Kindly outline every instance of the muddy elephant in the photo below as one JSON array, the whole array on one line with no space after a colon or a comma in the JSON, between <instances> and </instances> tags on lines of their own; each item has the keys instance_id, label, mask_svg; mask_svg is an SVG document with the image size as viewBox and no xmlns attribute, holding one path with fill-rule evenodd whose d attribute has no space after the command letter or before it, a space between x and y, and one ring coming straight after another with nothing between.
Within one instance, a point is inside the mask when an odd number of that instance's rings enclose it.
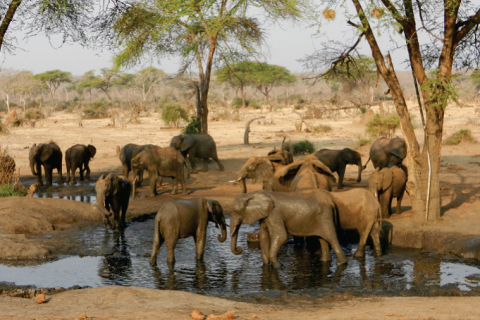
<instances>
[{"instance_id":1,"label":"muddy elephant","mask_svg":"<svg viewBox=\"0 0 480 320\"><path fill-rule=\"evenodd\" d=\"M14 179L15 170L16 166L14 159L8 155L4 154L5 155L0 155L0 185L11 184Z\"/></svg>"},{"instance_id":2,"label":"muddy elephant","mask_svg":"<svg viewBox=\"0 0 480 320\"><path fill-rule=\"evenodd\" d=\"M361 175L363 168L360 153L349 148L345 148L341 150L321 149L315 152L314 155L316 157L329 168L332 173L336 171L339 177L337 189L343 189L343 182L346 166L347 164L352 165L358 165L358 175L357 182L361 182Z\"/></svg>"},{"instance_id":3,"label":"muddy elephant","mask_svg":"<svg viewBox=\"0 0 480 320\"><path fill-rule=\"evenodd\" d=\"M394 166L390 168L377 169L370 177L369 182L369 190L377 197L381 207L382 217L383 219L387 219L391 214L391 204L394 197L397 199L396 214L401 214L401 203L404 195L407 179L407 171L405 167Z\"/></svg>"},{"instance_id":4,"label":"muddy elephant","mask_svg":"<svg viewBox=\"0 0 480 320\"><path fill-rule=\"evenodd\" d=\"M155 147L147 147L131 160L131 167L135 176L141 171L146 170L148 171L150 183L150 196L154 196L157 195L156 186L157 179L160 177L169 177L173 179L173 189L172 194L178 194L178 183L180 183L182 187L182 193L186 195L187 191L184 174L185 159L179 151L174 148L169 147L165 148Z\"/></svg>"},{"instance_id":5,"label":"muddy elephant","mask_svg":"<svg viewBox=\"0 0 480 320\"><path fill-rule=\"evenodd\" d=\"M204 132L199 134L192 134L180 135L173 137L171 141L170 146L180 151L186 160L187 155L188 155L192 170L192 173L197 173L195 162L195 158L199 158L203 159L203 166L202 171L207 173L208 169L208 162L209 158L213 159L217 163L221 172L224 170L224 166L223 166L218 158L217 153L216 144L212 137Z\"/></svg>"},{"instance_id":6,"label":"muddy elephant","mask_svg":"<svg viewBox=\"0 0 480 320\"><path fill-rule=\"evenodd\" d=\"M131 160L142 151L147 147L157 147L151 144L143 145L139 145L130 143L126 145L121 148L117 145L117 154L121 162L123 170L122 175L128 178L130 171L132 171L131 164ZM138 172L138 176L137 180L135 180L136 176L135 175L132 181L136 181L136 185L141 185L143 181L143 170Z\"/></svg>"},{"instance_id":7,"label":"muddy elephant","mask_svg":"<svg viewBox=\"0 0 480 320\"><path fill-rule=\"evenodd\" d=\"M365 245L369 235L373 242L375 253L378 257L382 253L380 244L381 216L381 212L380 205L374 195L369 190L357 188L343 192L330 192L338 211L338 219L335 225L344 230L357 230L360 236L358 248L354 255L356 257L363 257L365 254ZM322 252L330 252L326 248L322 248Z\"/></svg>"},{"instance_id":8,"label":"muddy elephant","mask_svg":"<svg viewBox=\"0 0 480 320\"><path fill-rule=\"evenodd\" d=\"M131 183L123 176L110 173L107 175L101 175L97 181L95 186L96 194L96 201L98 204L97 208L104 214L104 219L105 227L109 226L116 230L125 227L125 220L128 207L131 190ZM109 218L112 214L113 211L114 222L113 227Z\"/></svg>"},{"instance_id":9,"label":"muddy elephant","mask_svg":"<svg viewBox=\"0 0 480 320\"><path fill-rule=\"evenodd\" d=\"M372 145L369 154L369 158L365 164L364 169L371 159L374 168L389 168L393 166L400 166L403 160L407 154L407 149L405 141L403 138L397 138L389 139L382 137L375 141Z\"/></svg>"},{"instance_id":10,"label":"muddy elephant","mask_svg":"<svg viewBox=\"0 0 480 320\"><path fill-rule=\"evenodd\" d=\"M277 258L278 251L289 235L302 237L309 236L321 237L320 242L327 242L332 246L337 257L337 266L347 261L338 241L334 221L336 214L336 206L329 192L322 190L313 189L290 193L261 190L239 195L233 201L230 223L231 247L231 252L237 255L242 253L242 248L237 246L237 239L241 224L250 224L260 220L260 245L264 264L272 263L274 267L279 268L280 264ZM327 254L322 254L322 259L328 259Z\"/></svg>"},{"instance_id":11,"label":"muddy elephant","mask_svg":"<svg viewBox=\"0 0 480 320\"><path fill-rule=\"evenodd\" d=\"M79 169L80 177L80 181L90 178L90 170L89 163L91 159L95 156L96 152L96 148L92 145L84 146L86 145L78 144L67 149L65 153L65 160L67 173L66 182L70 182L70 172L72 177L72 183L75 184L76 183L75 176L75 172L78 167ZM84 176L84 171L87 173Z\"/></svg>"},{"instance_id":12,"label":"muddy elephant","mask_svg":"<svg viewBox=\"0 0 480 320\"><path fill-rule=\"evenodd\" d=\"M271 180L273 176L275 168L278 166L287 165L293 162L293 158L290 152L283 150L274 150L270 151L267 156L261 157L252 156L247 161L238 174L236 181L241 183L242 192L247 193L246 183L245 179L252 179L254 184L258 180L262 181L264 190L271 190Z\"/></svg>"},{"instance_id":13,"label":"muddy elephant","mask_svg":"<svg viewBox=\"0 0 480 320\"><path fill-rule=\"evenodd\" d=\"M194 237L196 249L196 259L201 261L203 258L206 239L208 222L213 222L218 229L219 226L222 234L217 237L220 242L226 241L226 224L222 207L218 201L202 198L204 197L197 197L186 199L171 199L163 202L155 218L155 230L152 251L149 265L156 266L157 262L157 256L162 245L165 242L167 246L167 263L173 265L175 261L174 250L177 243L180 238Z\"/></svg>"},{"instance_id":14,"label":"muddy elephant","mask_svg":"<svg viewBox=\"0 0 480 320\"><path fill-rule=\"evenodd\" d=\"M29 160L31 171L33 175L38 177L38 185L42 187L43 183L41 173L41 166L45 167L44 168L46 184L48 186L52 186L52 177L53 169L57 169L59 177L58 183L61 184L63 183L62 171L62 152L59 146L54 142L45 143L35 144L30 148L29 155Z\"/></svg>"}]
</instances>

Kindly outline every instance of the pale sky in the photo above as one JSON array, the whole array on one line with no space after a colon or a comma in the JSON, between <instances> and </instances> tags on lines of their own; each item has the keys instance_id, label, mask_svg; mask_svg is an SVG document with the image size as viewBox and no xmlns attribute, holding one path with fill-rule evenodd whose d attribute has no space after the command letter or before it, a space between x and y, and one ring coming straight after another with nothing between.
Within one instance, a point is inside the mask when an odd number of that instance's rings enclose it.
<instances>
[{"instance_id":1,"label":"pale sky","mask_svg":"<svg viewBox=\"0 0 480 320\"><path fill-rule=\"evenodd\" d=\"M60 39L50 42L46 37L38 36L23 40L20 34L18 38L18 47L13 54L0 53L0 68L10 68L18 70L28 70L35 74L56 69L70 72L75 76L79 76L90 70L94 70L98 73L101 68L111 67L112 53L108 51L95 51L83 48L79 45L73 45L65 44L60 48ZM267 63L285 67L293 73L307 72L310 70L304 70L302 64L296 61L314 52L316 48L321 48L320 43L330 40L343 40L346 36L344 31L351 31L352 27L348 26L344 17L338 16L335 20L330 22L323 22L322 30L327 35L321 37L315 36L316 28L288 23L283 23L281 27L277 25L266 29L268 34L267 41L269 48L267 52ZM168 73L175 74L178 70L179 64L177 60L164 60L154 66ZM403 70L408 66L401 64L406 56L406 50L402 49L392 53L392 57L397 70ZM360 46L362 54L372 56L365 39ZM380 45L385 48L393 47L385 36L379 38ZM124 71L133 72L142 67ZM403 45L401 38L399 43Z\"/></svg>"}]
</instances>

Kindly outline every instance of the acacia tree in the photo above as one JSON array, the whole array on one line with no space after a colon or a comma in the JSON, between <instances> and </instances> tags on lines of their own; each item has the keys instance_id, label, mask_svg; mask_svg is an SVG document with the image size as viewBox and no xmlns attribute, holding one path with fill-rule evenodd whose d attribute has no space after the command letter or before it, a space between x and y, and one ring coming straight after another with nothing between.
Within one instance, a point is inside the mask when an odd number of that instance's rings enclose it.
<instances>
[{"instance_id":1,"label":"acacia tree","mask_svg":"<svg viewBox=\"0 0 480 320\"><path fill-rule=\"evenodd\" d=\"M66 72L58 70L52 70L39 74L35 74L34 78L44 83L47 88L48 88L50 95L51 100L52 108L55 109L54 96L57 90L62 83L68 83L72 80L70 72Z\"/></svg>"},{"instance_id":2,"label":"acacia tree","mask_svg":"<svg viewBox=\"0 0 480 320\"><path fill-rule=\"evenodd\" d=\"M165 77L165 73L161 70L157 69L153 67L147 67L147 68L140 70L135 77L133 82L133 86L141 93L142 99L142 105L144 105L149 95L154 89L154 88L159 86Z\"/></svg>"},{"instance_id":3,"label":"acacia tree","mask_svg":"<svg viewBox=\"0 0 480 320\"><path fill-rule=\"evenodd\" d=\"M99 89L105 93L110 101L112 100L110 95L109 92L110 90L115 84L116 79L119 77L120 73L117 69L113 68L102 68L101 71L101 75L94 77L91 81L93 89L94 88Z\"/></svg>"},{"instance_id":4,"label":"acacia tree","mask_svg":"<svg viewBox=\"0 0 480 320\"><path fill-rule=\"evenodd\" d=\"M23 105L24 113L26 110L26 97L31 95L42 91L42 86L43 86L42 82L34 78L33 74L28 71L22 71L17 75L18 79L14 88L14 92L19 96L19 98Z\"/></svg>"},{"instance_id":5,"label":"acacia tree","mask_svg":"<svg viewBox=\"0 0 480 320\"><path fill-rule=\"evenodd\" d=\"M263 9L265 19L294 18L300 16L299 5L301 0L256 1L240 0L204 0L182 1L178 0L150 1L146 0L133 3L125 3L115 6L109 14L106 19L100 19L98 25L100 30L106 30L107 21L111 21L115 35L115 45L120 44L123 49L114 59L116 67L138 63L144 55L148 55L160 57L169 56L180 56L182 60L181 73L185 72L190 66L195 67L198 72L198 109L202 132L208 132L208 95L214 61L231 54L239 54L243 52L254 53L254 47L260 44L263 37L258 21L250 16L253 8L258 15L258 8ZM102 34L98 38L105 38Z\"/></svg>"},{"instance_id":6,"label":"acacia tree","mask_svg":"<svg viewBox=\"0 0 480 320\"><path fill-rule=\"evenodd\" d=\"M269 103L269 95L273 87L292 84L296 81L296 77L289 72L286 68L279 66L275 65L271 65L264 63L256 62L254 68L254 73L251 80L253 86L265 96L267 106Z\"/></svg>"},{"instance_id":7,"label":"acacia tree","mask_svg":"<svg viewBox=\"0 0 480 320\"><path fill-rule=\"evenodd\" d=\"M20 71L11 69L3 69L0 73L0 93L6 104L8 113L10 113L10 98L13 93L14 95L15 88L19 79L18 75L19 75Z\"/></svg>"},{"instance_id":8,"label":"acacia tree","mask_svg":"<svg viewBox=\"0 0 480 320\"><path fill-rule=\"evenodd\" d=\"M79 91L80 89L83 95L84 90L88 91L89 93L90 101L91 103L92 95L92 91L95 87L96 78L94 70L90 70L90 71L85 72L83 76L80 79L77 85Z\"/></svg>"},{"instance_id":9,"label":"acacia tree","mask_svg":"<svg viewBox=\"0 0 480 320\"><path fill-rule=\"evenodd\" d=\"M354 50L364 37L367 41L379 74L387 84L400 119L402 132L407 144L407 156L404 162L408 169L407 191L411 199L414 218L428 221L440 217L441 205L439 171L445 109L449 100L457 97L452 81L452 69L474 67L478 68L480 48L479 38L480 34L480 6L474 2L466 0L403 0L399 1L389 0L344 0L343 3L351 3L355 11L354 17L347 12L349 24L358 30L358 38L353 45L344 46L337 56L328 62L331 70L345 63L354 63ZM420 150L408 110L404 95L393 66L390 54L385 54L378 43L375 28L390 27L400 32L404 39L396 46L405 46L414 78L419 86L419 101L422 121L424 125L425 140L424 147ZM428 74L427 69L435 69L432 73ZM321 1L328 5L330 1ZM349 6L344 6L348 12Z\"/></svg>"},{"instance_id":10,"label":"acacia tree","mask_svg":"<svg viewBox=\"0 0 480 320\"><path fill-rule=\"evenodd\" d=\"M233 65L227 65L215 71L216 78L216 82L221 83L227 83L236 90L240 90L242 102L242 107L246 107L245 98L245 87L249 85L253 84L252 79L254 72L256 64L255 62L247 61L243 61Z\"/></svg>"}]
</instances>

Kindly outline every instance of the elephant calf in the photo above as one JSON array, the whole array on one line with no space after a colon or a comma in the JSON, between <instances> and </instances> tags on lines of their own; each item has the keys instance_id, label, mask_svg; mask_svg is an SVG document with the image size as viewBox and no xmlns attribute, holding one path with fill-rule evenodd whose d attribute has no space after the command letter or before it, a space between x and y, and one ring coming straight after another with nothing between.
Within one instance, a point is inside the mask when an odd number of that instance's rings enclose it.
<instances>
[{"instance_id":1,"label":"elephant calf","mask_svg":"<svg viewBox=\"0 0 480 320\"><path fill-rule=\"evenodd\" d=\"M358 248L354 255L356 257L363 257L365 254L365 245L369 234L372 239L376 256L381 255L381 249L379 235L381 228L381 212L379 203L373 194L369 191L365 189L354 189L344 192L332 192L331 195L337 207L339 218L336 225L343 230L357 230L360 236ZM330 252L327 250L321 250L324 252Z\"/></svg>"},{"instance_id":2,"label":"elephant calf","mask_svg":"<svg viewBox=\"0 0 480 320\"><path fill-rule=\"evenodd\" d=\"M90 178L90 170L89 163L91 159L95 156L96 152L96 148L92 145L84 146L86 145L78 144L67 149L65 153L65 160L67 173L66 182L70 182L70 172L72 176L72 183L75 184L76 183L75 176L75 171L79 167L80 181L82 181L86 178ZM84 177L84 171L86 171L86 175Z\"/></svg>"},{"instance_id":3,"label":"elephant calf","mask_svg":"<svg viewBox=\"0 0 480 320\"><path fill-rule=\"evenodd\" d=\"M396 214L401 214L401 204L405 190L407 179L407 170L403 165L402 168L395 166L389 168L377 169L371 176L369 180L369 190L378 197L380 204L383 219L387 219L391 214L391 204L394 197L397 198Z\"/></svg>"},{"instance_id":4,"label":"elephant calf","mask_svg":"<svg viewBox=\"0 0 480 320\"><path fill-rule=\"evenodd\" d=\"M150 261L151 266L156 266L157 262L157 256L162 245L165 242L167 246L167 262L172 265L175 263L174 250L177 243L180 238L193 237L196 245L196 260L203 260L204 250L206 238L208 221L214 222L216 226L220 225L221 233L218 237L219 242L224 242L226 239L226 224L222 207L217 201L200 197L186 199L172 199L163 203L158 212L155 218L155 230L152 251Z\"/></svg>"},{"instance_id":5,"label":"elephant calf","mask_svg":"<svg viewBox=\"0 0 480 320\"><path fill-rule=\"evenodd\" d=\"M358 165L358 175L357 182L361 182L361 174L363 169L361 157L359 153L349 148L345 148L341 150L321 149L315 152L314 155L319 160L325 164L332 172L337 172L339 177L338 185L338 189L343 189L343 182L346 166L347 164L352 165Z\"/></svg>"},{"instance_id":6,"label":"elephant calf","mask_svg":"<svg viewBox=\"0 0 480 320\"><path fill-rule=\"evenodd\" d=\"M126 214L129 202L129 198L131 190L131 183L124 177L110 173L106 176L101 174L95 185L98 208L104 215L104 220L105 226L112 226L109 219L112 214L110 208L112 209L114 217L114 223L113 228L117 229L125 226L125 222Z\"/></svg>"}]
</instances>

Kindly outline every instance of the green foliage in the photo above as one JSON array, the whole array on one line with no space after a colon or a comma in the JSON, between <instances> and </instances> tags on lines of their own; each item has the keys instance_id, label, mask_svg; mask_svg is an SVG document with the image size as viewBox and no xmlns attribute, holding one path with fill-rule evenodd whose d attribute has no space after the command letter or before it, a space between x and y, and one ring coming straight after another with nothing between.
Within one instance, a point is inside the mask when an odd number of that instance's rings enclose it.
<instances>
[{"instance_id":1,"label":"green foliage","mask_svg":"<svg viewBox=\"0 0 480 320\"><path fill-rule=\"evenodd\" d=\"M400 125L400 120L397 114L393 114L388 116L382 117L378 114L375 114L372 120L367 123L367 127L366 132L368 134L373 138L378 138L382 137L393 138L395 131Z\"/></svg>"},{"instance_id":2,"label":"green foliage","mask_svg":"<svg viewBox=\"0 0 480 320\"><path fill-rule=\"evenodd\" d=\"M473 137L470 130L466 129L468 130L460 130L456 132L444 142L447 145L457 145L461 143L462 142L467 142L476 143L476 141Z\"/></svg>"},{"instance_id":3,"label":"green foliage","mask_svg":"<svg viewBox=\"0 0 480 320\"><path fill-rule=\"evenodd\" d=\"M304 140L293 143L290 141L285 142L284 148L290 151L293 155L304 154L309 154L314 153L315 149L313 145L310 141L306 140Z\"/></svg>"},{"instance_id":4,"label":"green foliage","mask_svg":"<svg viewBox=\"0 0 480 320\"><path fill-rule=\"evenodd\" d=\"M177 103L176 103L172 101L165 106L164 105L161 116L164 122L171 127L179 128L180 122L183 118L184 121L188 121L188 112Z\"/></svg>"},{"instance_id":5,"label":"green foliage","mask_svg":"<svg viewBox=\"0 0 480 320\"><path fill-rule=\"evenodd\" d=\"M470 75L470 79L477 89L479 89L480 87L480 70L476 69L478 70L474 70Z\"/></svg>"},{"instance_id":6,"label":"green foliage","mask_svg":"<svg viewBox=\"0 0 480 320\"><path fill-rule=\"evenodd\" d=\"M108 114L107 110L108 104L105 100L102 99L86 105L83 109L83 119L96 119L107 118Z\"/></svg>"},{"instance_id":7,"label":"green foliage","mask_svg":"<svg viewBox=\"0 0 480 320\"><path fill-rule=\"evenodd\" d=\"M182 131L182 134L197 134L201 132L201 122L197 120L197 117L195 116L191 116L190 120L187 125Z\"/></svg>"},{"instance_id":8,"label":"green foliage","mask_svg":"<svg viewBox=\"0 0 480 320\"><path fill-rule=\"evenodd\" d=\"M0 185L0 198L3 197L10 197L14 196L23 197L27 195L27 189L21 185L19 184L14 185L10 184L3 184L5 185Z\"/></svg>"},{"instance_id":9,"label":"green foliage","mask_svg":"<svg viewBox=\"0 0 480 320\"><path fill-rule=\"evenodd\" d=\"M328 125L317 125L319 126L315 126L311 129L313 133L327 133L332 131L332 127Z\"/></svg>"},{"instance_id":10,"label":"green foliage","mask_svg":"<svg viewBox=\"0 0 480 320\"><path fill-rule=\"evenodd\" d=\"M364 114L365 114L367 110L366 107L361 106L361 107L358 108L361 113Z\"/></svg>"},{"instance_id":11,"label":"green foliage","mask_svg":"<svg viewBox=\"0 0 480 320\"><path fill-rule=\"evenodd\" d=\"M37 120L45 118L45 117L41 109L39 108L31 108L26 111L24 116L26 119L33 120Z\"/></svg>"},{"instance_id":12,"label":"green foliage","mask_svg":"<svg viewBox=\"0 0 480 320\"><path fill-rule=\"evenodd\" d=\"M242 99L240 98L234 98L232 102L232 106L234 109L238 109L238 108L242 107ZM249 106L249 100L245 100L245 105L248 106Z\"/></svg>"},{"instance_id":13,"label":"green foliage","mask_svg":"<svg viewBox=\"0 0 480 320\"><path fill-rule=\"evenodd\" d=\"M304 106L299 105L295 105L294 108L295 110L299 110L303 109Z\"/></svg>"},{"instance_id":14,"label":"green foliage","mask_svg":"<svg viewBox=\"0 0 480 320\"><path fill-rule=\"evenodd\" d=\"M38 74L37 74L33 77L41 81L51 89L53 86L56 90L61 83L67 82L71 82L71 73L69 72L65 72L58 70L53 70Z\"/></svg>"},{"instance_id":15,"label":"green foliage","mask_svg":"<svg viewBox=\"0 0 480 320\"><path fill-rule=\"evenodd\" d=\"M261 102L257 100L249 100L249 102L248 106L255 109L260 109L261 107Z\"/></svg>"},{"instance_id":16,"label":"green foliage","mask_svg":"<svg viewBox=\"0 0 480 320\"><path fill-rule=\"evenodd\" d=\"M362 146L363 146L372 142L372 139L364 138L360 138L358 143L360 148Z\"/></svg>"},{"instance_id":17,"label":"green foliage","mask_svg":"<svg viewBox=\"0 0 480 320\"><path fill-rule=\"evenodd\" d=\"M429 96L425 101L426 106L436 108L440 108L445 109L449 100L453 100L457 105L459 104L458 99L457 89L452 80L454 77L442 77L440 78L436 77L438 70L433 70L430 74L430 78L422 84L421 89L429 92Z\"/></svg>"}]
</instances>

